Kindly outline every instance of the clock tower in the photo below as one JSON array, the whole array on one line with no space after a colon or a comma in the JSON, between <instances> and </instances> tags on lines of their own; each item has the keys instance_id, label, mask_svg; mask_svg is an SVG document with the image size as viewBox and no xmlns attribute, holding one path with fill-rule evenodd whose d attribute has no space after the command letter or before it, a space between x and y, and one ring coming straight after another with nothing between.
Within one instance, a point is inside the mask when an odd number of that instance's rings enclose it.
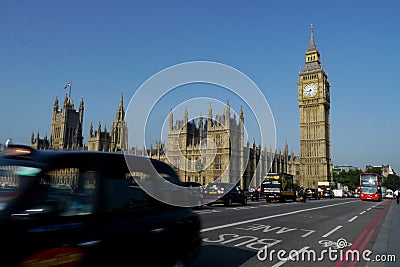
<instances>
[{"instance_id":1,"label":"clock tower","mask_svg":"<svg viewBox=\"0 0 400 267\"><path fill-rule=\"evenodd\" d=\"M332 176L331 148L330 135L330 87L327 75L323 70L320 59L320 54L315 45L313 24L311 26L311 36L309 45L305 55L305 66L299 75L298 86L298 101L300 112L300 158L301 162L300 173L300 182L303 187L317 187L317 182L324 181L332 182Z\"/></svg>"}]
</instances>

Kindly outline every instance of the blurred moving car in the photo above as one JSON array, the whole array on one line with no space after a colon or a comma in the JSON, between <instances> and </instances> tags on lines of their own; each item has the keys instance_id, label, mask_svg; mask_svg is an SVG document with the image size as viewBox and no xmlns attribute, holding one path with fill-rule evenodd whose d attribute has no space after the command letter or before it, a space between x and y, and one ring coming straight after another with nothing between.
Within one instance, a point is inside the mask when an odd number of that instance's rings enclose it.
<instances>
[{"instance_id":1,"label":"blurred moving car","mask_svg":"<svg viewBox=\"0 0 400 267\"><path fill-rule=\"evenodd\" d=\"M320 199L320 195L319 194L318 189L314 188L309 188L305 189L305 190L307 198L311 199L312 198L317 199L315 200Z\"/></svg>"},{"instance_id":2,"label":"blurred moving car","mask_svg":"<svg viewBox=\"0 0 400 267\"><path fill-rule=\"evenodd\" d=\"M233 203L239 203L245 206L248 202L247 196L243 190L237 185L233 183L214 182L207 184L205 188L203 193L204 197L204 201L209 207L213 204L223 204L226 206L232 206Z\"/></svg>"},{"instance_id":3,"label":"blurred moving car","mask_svg":"<svg viewBox=\"0 0 400 267\"><path fill-rule=\"evenodd\" d=\"M394 195L393 190L389 189L386 190L386 195L385 193L384 198L389 199L393 199L394 197Z\"/></svg>"},{"instance_id":4,"label":"blurred moving car","mask_svg":"<svg viewBox=\"0 0 400 267\"><path fill-rule=\"evenodd\" d=\"M249 197L251 200L252 201L259 201L260 195L260 191L259 189L258 191L259 187L257 188L251 188L249 191Z\"/></svg>"},{"instance_id":5,"label":"blurred moving car","mask_svg":"<svg viewBox=\"0 0 400 267\"><path fill-rule=\"evenodd\" d=\"M323 192L323 198L335 198L335 196L332 190L328 189L324 189Z\"/></svg>"},{"instance_id":6,"label":"blurred moving car","mask_svg":"<svg viewBox=\"0 0 400 267\"><path fill-rule=\"evenodd\" d=\"M0 158L0 232L2 245L1 266L51 266L68 266L125 266L128 261L132 265L142 266L151 260L152 265L169 266L189 264L197 254L201 245L199 216L193 212L191 208L182 208L163 203L153 198L138 186L134 177L151 180L155 173L173 183L179 184L179 177L170 166L160 161L114 153L79 151L54 151L34 150L26 146L12 145L2 152ZM149 173L143 167L145 163L153 166L154 173ZM129 157L131 165L129 170L124 157Z\"/></svg>"}]
</instances>

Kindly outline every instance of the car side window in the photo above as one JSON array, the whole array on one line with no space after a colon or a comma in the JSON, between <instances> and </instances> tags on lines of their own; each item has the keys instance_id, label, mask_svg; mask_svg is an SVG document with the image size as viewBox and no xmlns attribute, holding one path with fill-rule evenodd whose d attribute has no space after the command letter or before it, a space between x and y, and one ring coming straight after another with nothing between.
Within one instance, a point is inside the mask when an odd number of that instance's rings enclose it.
<instances>
[{"instance_id":1,"label":"car side window","mask_svg":"<svg viewBox=\"0 0 400 267\"><path fill-rule=\"evenodd\" d=\"M104 207L105 211L126 210L135 210L151 206L151 201L149 196L144 192L134 180L132 174L127 171L126 172L114 173L109 173L105 178L103 183L104 197ZM135 176L141 177L146 177L149 175L145 173L137 173L136 171Z\"/></svg>"},{"instance_id":2,"label":"car side window","mask_svg":"<svg viewBox=\"0 0 400 267\"><path fill-rule=\"evenodd\" d=\"M59 168L40 175L38 181L32 185L20 204L17 208L18 212L13 216L22 215L30 215L51 214L55 216L73 216L90 214L94 212L95 202L96 176L96 172L92 171L81 171L77 168Z\"/></svg>"},{"instance_id":3,"label":"car side window","mask_svg":"<svg viewBox=\"0 0 400 267\"><path fill-rule=\"evenodd\" d=\"M48 194L46 200L47 202L56 204L59 216L70 216L91 214L94 212L96 187L96 172L89 170L80 171L78 168L64 168L52 171L48 173L41 178L40 183L43 186L48 186Z\"/></svg>"}]
</instances>

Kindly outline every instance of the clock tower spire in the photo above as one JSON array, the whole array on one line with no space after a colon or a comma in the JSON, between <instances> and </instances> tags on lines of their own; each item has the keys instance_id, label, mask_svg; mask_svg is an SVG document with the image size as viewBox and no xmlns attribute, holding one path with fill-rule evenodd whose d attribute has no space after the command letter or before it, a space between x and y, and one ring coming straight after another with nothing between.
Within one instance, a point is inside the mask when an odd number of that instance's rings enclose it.
<instances>
[{"instance_id":1,"label":"clock tower spire","mask_svg":"<svg viewBox=\"0 0 400 267\"><path fill-rule=\"evenodd\" d=\"M311 23L311 35L309 45L305 55L305 64L303 70L299 73L298 88L298 101L300 112L300 154L301 166L300 173L302 186L309 187L316 187L318 181L332 181L331 143L330 140L330 86L327 75L323 69L321 63L320 54L316 46L314 38L314 27Z\"/></svg>"}]
</instances>

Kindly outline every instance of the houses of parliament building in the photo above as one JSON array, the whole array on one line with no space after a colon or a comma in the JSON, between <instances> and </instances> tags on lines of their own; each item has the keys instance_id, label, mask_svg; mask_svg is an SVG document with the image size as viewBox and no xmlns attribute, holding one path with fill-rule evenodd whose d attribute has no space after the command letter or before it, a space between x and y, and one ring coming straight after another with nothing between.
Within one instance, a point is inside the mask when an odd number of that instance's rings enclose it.
<instances>
[{"instance_id":1,"label":"houses of parliament building","mask_svg":"<svg viewBox=\"0 0 400 267\"><path fill-rule=\"evenodd\" d=\"M173 166L183 181L191 181L206 184L218 179L227 182L239 182L243 189L260 185L262 177L266 172L287 172L298 176L299 168L299 161L292 151L289 155L287 143L283 152L264 148L248 142L244 145L244 114L241 108L239 118L231 115L229 102L226 106L224 114L213 116L211 104L206 118L200 115L197 121L188 121L188 113L186 109L183 115L183 120L174 121L172 111L169 116L168 133L168 140L166 145L161 142L147 148L128 147L128 129L125 119L125 112L123 102L123 95L121 95L115 118L109 131L99 123L96 129L90 124L87 147L84 145L82 132L83 126L84 104L83 97L80 101L79 108L75 109L74 101L66 95L60 108L57 96L53 104L50 140L45 136L42 140L39 134L31 133L30 146L36 149L71 150L82 150L129 153L158 159L166 162ZM237 179L236 174L242 174L242 179ZM198 164L202 164L200 171ZM210 157L213 162L208 162Z\"/></svg>"},{"instance_id":2,"label":"houses of parliament building","mask_svg":"<svg viewBox=\"0 0 400 267\"><path fill-rule=\"evenodd\" d=\"M123 95L121 94L115 118L109 130L99 122L96 129L91 122L86 147L83 136L84 100L80 100L79 107L75 108L74 101L67 94L64 98L61 108L57 96L54 102L52 110L52 118L50 140L46 136L42 139L33 133L30 140L30 146L37 149L72 150L84 150L129 153L158 159L166 162L174 167L182 180L206 184L216 180L227 182L238 182L242 188L247 188L259 186L265 174L269 172L283 172L292 174L296 183L305 187L316 187L318 181L326 181L331 182L332 168L330 146L330 87L327 75L322 68L320 56L315 44L313 28L312 28L309 46L306 52L305 68L299 73L298 90L298 101L300 113L300 155L290 154L287 142L283 151L265 147L245 141L244 130L244 123L245 115L241 107L238 117L232 113L229 103L226 104L225 111L221 114L214 116L210 105L207 116L199 115L196 120L188 121L188 110L184 111L183 120L175 120L172 111L169 115L167 144L160 142L147 148L128 147L128 130L123 103Z\"/></svg>"}]
</instances>

